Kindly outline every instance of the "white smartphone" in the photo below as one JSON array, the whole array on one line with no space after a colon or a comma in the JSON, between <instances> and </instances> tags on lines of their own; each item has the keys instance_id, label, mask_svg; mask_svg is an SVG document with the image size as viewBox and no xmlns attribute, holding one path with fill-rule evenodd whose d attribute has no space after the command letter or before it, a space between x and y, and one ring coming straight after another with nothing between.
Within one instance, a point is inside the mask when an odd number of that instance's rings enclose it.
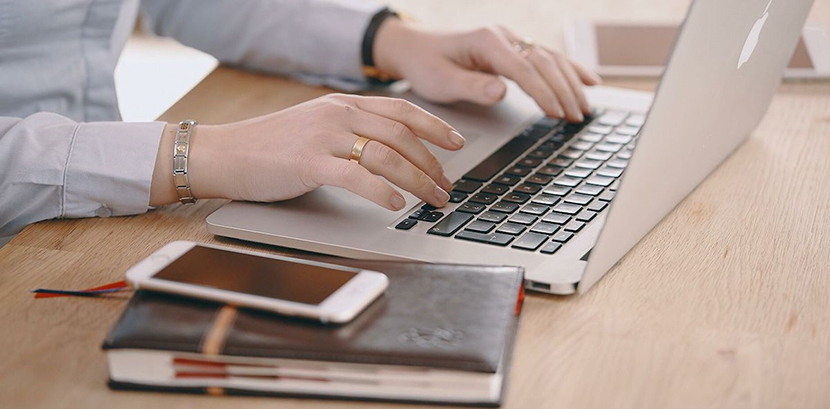
<instances>
[{"instance_id":1,"label":"white smartphone","mask_svg":"<svg viewBox=\"0 0 830 409\"><path fill-rule=\"evenodd\" d=\"M176 241L166 245L128 270L126 274L127 281L137 289L146 289L227 303L231 305L261 309L289 316L297 316L318 320L324 323L344 323L350 321L382 294L388 286L388 278L383 273L299 259L258 253L184 241Z\"/></svg>"},{"instance_id":2,"label":"white smartphone","mask_svg":"<svg viewBox=\"0 0 830 409\"><path fill-rule=\"evenodd\" d=\"M668 60L678 29L677 24L648 24L576 21L566 25L565 34L568 54L579 63L603 76L634 77L657 77L661 75ZM820 78L830 78L830 40L821 26L809 24L805 27L790 64L784 75L786 79Z\"/></svg>"}]
</instances>

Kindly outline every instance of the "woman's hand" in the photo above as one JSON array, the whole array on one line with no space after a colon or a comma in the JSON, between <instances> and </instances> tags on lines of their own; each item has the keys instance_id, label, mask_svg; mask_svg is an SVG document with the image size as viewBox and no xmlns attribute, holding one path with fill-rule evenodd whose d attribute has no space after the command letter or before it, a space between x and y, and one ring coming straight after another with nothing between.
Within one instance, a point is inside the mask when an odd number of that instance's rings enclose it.
<instances>
[{"instance_id":1,"label":"woman's hand","mask_svg":"<svg viewBox=\"0 0 830 409\"><path fill-rule=\"evenodd\" d=\"M198 125L191 139L189 159L189 176L194 196L198 198L223 198L248 201L271 202L293 198L327 184L344 188L388 209L400 211L406 204L402 195L376 175L382 176L394 184L432 205L439 207L447 203L452 185L439 162L427 149L422 140L428 141L445 149L458 150L465 144L464 138L445 122L410 103L400 99L332 94L271 114L240 122L218 126ZM151 205L175 202L177 198L172 176L172 148L176 125L170 125L165 131L154 172L151 194ZM359 135L372 140L366 144L359 165L350 161L348 157Z\"/></svg>"},{"instance_id":2,"label":"woman's hand","mask_svg":"<svg viewBox=\"0 0 830 409\"><path fill-rule=\"evenodd\" d=\"M495 104L504 97L506 86L497 76L502 75L516 81L521 88L531 96L548 116L563 118L576 122L584 121L583 114L590 114L590 107L582 90L582 85L594 85L600 82L599 77L557 52L535 44L523 54L516 50L514 45L523 39L504 27L484 28L469 32L451 33L432 32L420 29L397 19L387 19L380 28L375 38L374 51L375 64L382 71L395 78L407 79L416 93L432 101L445 103L463 100L486 105Z\"/></svg>"}]
</instances>

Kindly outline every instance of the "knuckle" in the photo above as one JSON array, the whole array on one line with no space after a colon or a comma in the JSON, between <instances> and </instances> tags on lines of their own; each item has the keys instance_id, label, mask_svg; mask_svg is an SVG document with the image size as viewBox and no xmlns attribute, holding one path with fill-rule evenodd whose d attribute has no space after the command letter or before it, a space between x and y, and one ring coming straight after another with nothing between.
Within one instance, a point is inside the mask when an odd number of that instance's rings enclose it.
<instances>
[{"instance_id":1,"label":"knuckle","mask_svg":"<svg viewBox=\"0 0 830 409\"><path fill-rule=\"evenodd\" d=\"M405 125L400 122L394 122L391 127L390 131L392 136L397 139L406 139L409 135L410 131Z\"/></svg>"},{"instance_id":2,"label":"knuckle","mask_svg":"<svg viewBox=\"0 0 830 409\"><path fill-rule=\"evenodd\" d=\"M379 162L382 167L388 167L393 168L399 165L400 156L397 152L390 148L380 143L376 143L377 147L375 148L378 153Z\"/></svg>"},{"instance_id":3,"label":"knuckle","mask_svg":"<svg viewBox=\"0 0 830 409\"><path fill-rule=\"evenodd\" d=\"M397 99L393 99L394 109L405 115L409 115L413 113L415 109L415 106L409 102L405 100L396 98Z\"/></svg>"}]
</instances>

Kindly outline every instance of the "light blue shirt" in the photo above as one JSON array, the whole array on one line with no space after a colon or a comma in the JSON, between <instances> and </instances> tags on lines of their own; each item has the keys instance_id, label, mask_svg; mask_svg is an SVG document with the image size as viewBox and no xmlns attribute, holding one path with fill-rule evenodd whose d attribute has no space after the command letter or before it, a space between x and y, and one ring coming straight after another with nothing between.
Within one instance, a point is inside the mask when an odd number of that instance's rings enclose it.
<instances>
[{"instance_id":1,"label":"light blue shirt","mask_svg":"<svg viewBox=\"0 0 830 409\"><path fill-rule=\"evenodd\" d=\"M371 16L379 10L379 5L355 0L137 0L0 0L0 247L28 224L53 218L104 217L142 213L148 210L151 178L164 123L124 123L120 121L113 77L114 68L140 11L148 29L213 55L223 63L271 73L298 76L307 81L337 85L362 82L360 49L363 35Z\"/></svg>"}]
</instances>

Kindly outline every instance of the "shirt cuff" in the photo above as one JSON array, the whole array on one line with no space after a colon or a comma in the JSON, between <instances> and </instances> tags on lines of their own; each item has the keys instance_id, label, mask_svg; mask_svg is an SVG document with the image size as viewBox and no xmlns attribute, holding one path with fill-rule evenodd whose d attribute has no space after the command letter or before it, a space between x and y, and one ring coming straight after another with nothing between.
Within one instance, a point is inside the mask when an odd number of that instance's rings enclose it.
<instances>
[{"instance_id":1,"label":"shirt cuff","mask_svg":"<svg viewBox=\"0 0 830 409\"><path fill-rule=\"evenodd\" d=\"M335 1L311 1L307 3L307 8L300 18L296 20L299 24L293 31L300 34L297 38L299 55L295 56L307 66L316 66L323 65L319 71L334 76L360 81L364 79L362 68L362 58L361 54L363 38L371 18L384 7L371 2L351 0L337 0ZM318 25L317 22L326 22Z\"/></svg>"},{"instance_id":2,"label":"shirt cuff","mask_svg":"<svg viewBox=\"0 0 830 409\"><path fill-rule=\"evenodd\" d=\"M161 122L146 123L95 122L82 124L77 127L71 143L65 174L61 207L61 217L75 218L82 217L103 217L129 215L143 213L148 211L151 182L157 154L165 123Z\"/></svg>"}]
</instances>

